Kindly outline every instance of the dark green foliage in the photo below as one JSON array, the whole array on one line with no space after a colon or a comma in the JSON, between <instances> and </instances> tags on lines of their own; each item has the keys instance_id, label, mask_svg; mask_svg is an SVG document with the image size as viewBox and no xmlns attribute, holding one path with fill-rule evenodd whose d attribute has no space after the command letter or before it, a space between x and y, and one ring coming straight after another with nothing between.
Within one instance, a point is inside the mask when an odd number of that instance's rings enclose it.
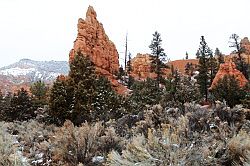
<instances>
[{"instance_id":1,"label":"dark green foliage","mask_svg":"<svg viewBox=\"0 0 250 166\"><path fill-rule=\"evenodd\" d=\"M70 68L71 70L67 79L63 80L58 79L54 84L51 90L50 101L50 115L53 121L57 121L60 125L67 119L71 120L74 124L79 125L86 121L90 122L99 120L103 121L107 121L112 118L116 119L122 116L121 112L121 99L112 88L110 83L108 79L103 77L97 77L94 66L90 59L79 52L75 56L75 58L71 61Z\"/></svg>"},{"instance_id":2,"label":"dark green foliage","mask_svg":"<svg viewBox=\"0 0 250 166\"><path fill-rule=\"evenodd\" d=\"M10 110L11 109L10 105L13 95L13 94L9 92L10 93L6 93L8 94L4 96L2 95L1 103L0 108L1 106L1 120L7 120L7 114Z\"/></svg>"},{"instance_id":3,"label":"dark green foliage","mask_svg":"<svg viewBox=\"0 0 250 166\"><path fill-rule=\"evenodd\" d=\"M132 69L133 71L131 64L131 53L129 53L128 58L129 56L129 60L127 66L127 72L128 76L127 85L128 89L132 89L131 88L134 82L134 79L131 75Z\"/></svg>"},{"instance_id":4,"label":"dark green foliage","mask_svg":"<svg viewBox=\"0 0 250 166\"><path fill-rule=\"evenodd\" d=\"M210 54L208 65L208 68L209 72L208 70L209 78L209 85L210 87L212 83L214 78L215 78L215 76L218 71L218 63L216 59L213 55L214 54Z\"/></svg>"},{"instance_id":5,"label":"dark green foliage","mask_svg":"<svg viewBox=\"0 0 250 166\"><path fill-rule=\"evenodd\" d=\"M10 105L9 109L5 110L6 121L13 121L17 120L22 121L31 119L35 117L35 115L34 110L37 109L33 107L33 104L31 98L28 93L27 91L22 88L16 93L15 93L13 97L11 98Z\"/></svg>"},{"instance_id":6,"label":"dark green foliage","mask_svg":"<svg viewBox=\"0 0 250 166\"><path fill-rule=\"evenodd\" d=\"M34 104L40 107L46 105L47 103L47 96L48 88L45 84L45 83L40 80L31 85L30 90L33 96L33 101L35 102Z\"/></svg>"},{"instance_id":7,"label":"dark green foliage","mask_svg":"<svg viewBox=\"0 0 250 166\"><path fill-rule=\"evenodd\" d=\"M216 99L221 101L225 100L230 107L232 107L236 105L241 103L241 100L245 98L246 93L243 88L240 88L239 84L235 77L234 76L226 75L221 79L220 79L213 89L213 93Z\"/></svg>"},{"instance_id":8,"label":"dark green foliage","mask_svg":"<svg viewBox=\"0 0 250 166\"><path fill-rule=\"evenodd\" d=\"M165 89L163 92L163 95L160 103L164 108L169 107L175 107L179 108L183 110L184 108L184 103L189 102L197 101L199 98L200 97L198 88L196 87L194 82L187 77L180 77L178 72L176 70L176 73L173 78L166 80Z\"/></svg>"},{"instance_id":9,"label":"dark green foliage","mask_svg":"<svg viewBox=\"0 0 250 166\"><path fill-rule=\"evenodd\" d=\"M69 85L73 90L73 104L72 102L73 107L72 118L74 123L78 125L79 125L85 121L85 120L90 121L92 121L90 113L95 110L94 109L93 105L94 99L96 95L96 84L95 84L97 77L95 73L95 69L94 65L90 59L79 52L78 52L70 64L69 81L68 79Z\"/></svg>"},{"instance_id":10,"label":"dark green foliage","mask_svg":"<svg viewBox=\"0 0 250 166\"><path fill-rule=\"evenodd\" d=\"M186 57L185 58L186 60L189 59L188 54L186 51Z\"/></svg>"},{"instance_id":11,"label":"dark green foliage","mask_svg":"<svg viewBox=\"0 0 250 166\"><path fill-rule=\"evenodd\" d=\"M71 119L71 115L73 107L72 104L73 95L70 95L70 92L73 92L73 89L69 89L68 83L66 80L60 79L60 77L59 76L55 82L54 82L53 86L50 91L50 97L49 104L50 110L49 108L50 121L57 124L61 125L64 123L65 119Z\"/></svg>"},{"instance_id":12,"label":"dark green foliage","mask_svg":"<svg viewBox=\"0 0 250 166\"><path fill-rule=\"evenodd\" d=\"M250 84L249 81L247 85L246 83L246 87L245 85L244 90L246 93L245 97L242 101L243 106L246 108L250 109Z\"/></svg>"},{"instance_id":13,"label":"dark green foliage","mask_svg":"<svg viewBox=\"0 0 250 166\"><path fill-rule=\"evenodd\" d=\"M237 54L237 58L236 56L233 60L235 63L238 70L242 72L244 76L248 79L248 67L247 63L246 63L244 58L242 57L242 53L246 52L245 51L245 48L241 46L240 39L240 37L236 34L232 34L230 37L230 46L228 46L234 48L234 49L233 53Z\"/></svg>"},{"instance_id":14,"label":"dark green foliage","mask_svg":"<svg viewBox=\"0 0 250 166\"><path fill-rule=\"evenodd\" d=\"M199 48L197 52L197 57L199 60L198 69L199 73L197 77L197 82L199 85L200 93L205 97L205 101L207 101L208 97L209 78L209 64L210 58L212 54L212 52L210 48L208 46L205 40L204 36L201 36L201 39Z\"/></svg>"},{"instance_id":15,"label":"dark green foliage","mask_svg":"<svg viewBox=\"0 0 250 166\"><path fill-rule=\"evenodd\" d=\"M165 55L164 50L161 45L162 45L162 40L160 35L161 34L156 31L153 35L153 39L149 47L150 48L152 52L151 59L151 71L156 73L157 77L156 78L158 85L162 80L162 76L163 74L162 69L167 67L166 66L164 63L164 62L166 59L166 53Z\"/></svg>"},{"instance_id":16,"label":"dark green foliage","mask_svg":"<svg viewBox=\"0 0 250 166\"><path fill-rule=\"evenodd\" d=\"M191 62L191 63L188 62L185 66L185 74L187 74L189 76L193 76L194 74L195 65Z\"/></svg>"},{"instance_id":17,"label":"dark green foliage","mask_svg":"<svg viewBox=\"0 0 250 166\"><path fill-rule=\"evenodd\" d=\"M133 84L132 88L133 92L130 98L135 104L138 112L142 111L146 104L147 105L154 105L159 103L161 97L162 91L162 89L156 84L158 84L157 81L153 80L154 79L147 78L145 81L139 82L138 81Z\"/></svg>"},{"instance_id":18,"label":"dark green foliage","mask_svg":"<svg viewBox=\"0 0 250 166\"><path fill-rule=\"evenodd\" d=\"M97 95L95 96L93 104L94 110L91 114L92 114L92 116L93 120L98 121L98 120L103 121L107 121L110 119L115 119L119 118L120 115L119 108L121 105L119 96L116 93L112 88L110 83L108 79L105 77L99 77L96 83L96 88L97 86L96 93Z\"/></svg>"},{"instance_id":19,"label":"dark green foliage","mask_svg":"<svg viewBox=\"0 0 250 166\"><path fill-rule=\"evenodd\" d=\"M219 65L220 64L224 63L224 56L217 47L215 50L214 56L215 55L217 57Z\"/></svg>"},{"instance_id":20,"label":"dark green foliage","mask_svg":"<svg viewBox=\"0 0 250 166\"><path fill-rule=\"evenodd\" d=\"M118 79L123 81L124 75L125 77L125 72L122 66L120 66L119 69L117 76L117 80Z\"/></svg>"}]
</instances>

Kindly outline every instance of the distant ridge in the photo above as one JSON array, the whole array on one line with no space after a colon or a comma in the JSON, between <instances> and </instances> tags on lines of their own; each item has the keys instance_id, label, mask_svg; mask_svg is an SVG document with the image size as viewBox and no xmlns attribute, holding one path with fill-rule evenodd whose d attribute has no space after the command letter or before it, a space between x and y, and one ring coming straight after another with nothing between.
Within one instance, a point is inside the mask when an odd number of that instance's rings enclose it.
<instances>
[{"instance_id":1,"label":"distant ridge","mask_svg":"<svg viewBox=\"0 0 250 166\"><path fill-rule=\"evenodd\" d=\"M10 91L14 91L20 87L23 86L28 86L32 83L37 81L40 80L44 81L46 83L50 83L54 81L57 77L59 75L64 74L62 75L67 75L69 71L69 65L67 61L37 61L29 59L22 59L17 62L4 67L0 67L0 87L2 91L3 92Z\"/></svg>"}]
</instances>

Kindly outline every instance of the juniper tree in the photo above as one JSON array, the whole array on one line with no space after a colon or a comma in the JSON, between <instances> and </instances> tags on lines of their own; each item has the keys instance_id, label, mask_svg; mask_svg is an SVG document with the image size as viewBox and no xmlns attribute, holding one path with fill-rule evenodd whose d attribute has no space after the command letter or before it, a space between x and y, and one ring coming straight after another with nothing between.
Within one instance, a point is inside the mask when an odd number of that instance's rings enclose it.
<instances>
[{"instance_id":1,"label":"juniper tree","mask_svg":"<svg viewBox=\"0 0 250 166\"><path fill-rule=\"evenodd\" d=\"M233 59L235 63L238 70L241 71L244 76L248 79L248 66L245 61L244 57L242 55L243 52L244 54L245 48L241 46L240 39L240 37L236 34L232 34L230 37L230 41L229 41L231 45L229 47L235 48L233 52L237 54L237 57Z\"/></svg>"},{"instance_id":2,"label":"juniper tree","mask_svg":"<svg viewBox=\"0 0 250 166\"><path fill-rule=\"evenodd\" d=\"M153 35L153 39L149 47L150 48L152 52L151 53L151 71L156 73L156 78L158 85L162 80L162 76L163 74L162 69L167 67L166 66L164 63L164 60L165 62L167 56L166 55L164 52L164 49L162 47L162 40L160 35L161 34L156 31Z\"/></svg>"},{"instance_id":3,"label":"juniper tree","mask_svg":"<svg viewBox=\"0 0 250 166\"><path fill-rule=\"evenodd\" d=\"M20 120L18 121L28 120L35 117L34 109L35 111L35 109L32 104L31 98L28 93L24 88L22 88L16 93L15 93L10 102L10 108L8 112L6 112L8 122L9 121Z\"/></svg>"},{"instance_id":4,"label":"juniper tree","mask_svg":"<svg viewBox=\"0 0 250 166\"><path fill-rule=\"evenodd\" d=\"M242 99L245 97L246 93L243 88L240 87L237 79L233 76L229 75L225 75L224 77L219 80L215 86L212 91L216 98L216 99L221 101L225 100L230 107L232 107L236 105L236 104L240 104Z\"/></svg>"},{"instance_id":5,"label":"juniper tree","mask_svg":"<svg viewBox=\"0 0 250 166\"><path fill-rule=\"evenodd\" d=\"M199 73L197 76L197 83L199 84L200 94L204 96L205 97L205 101L207 101L208 97L209 78L209 61L211 54L212 56L212 52L211 50L208 46L205 40L204 36L201 36L201 39L199 48L196 55L199 60L198 67L198 69L197 69Z\"/></svg>"},{"instance_id":6,"label":"juniper tree","mask_svg":"<svg viewBox=\"0 0 250 166\"><path fill-rule=\"evenodd\" d=\"M8 121L8 114L11 110L11 106L9 105L11 105L11 101L13 97L13 94L10 92L9 92L5 95L1 97L3 97L1 103L1 114L2 114L1 116L2 120Z\"/></svg>"}]
</instances>

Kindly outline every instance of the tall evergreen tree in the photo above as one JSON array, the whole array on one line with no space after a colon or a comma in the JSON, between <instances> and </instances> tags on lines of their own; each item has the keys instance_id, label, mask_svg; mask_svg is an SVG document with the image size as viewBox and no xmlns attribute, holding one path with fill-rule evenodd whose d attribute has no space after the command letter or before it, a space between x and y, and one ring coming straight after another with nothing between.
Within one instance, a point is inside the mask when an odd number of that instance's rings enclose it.
<instances>
[{"instance_id":1,"label":"tall evergreen tree","mask_svg":"<svg viewBox=\"0 0 250 166\"><path fill-rule=\"evenodd\" d=\"M74 106L73 117L75 124L79 125L86 120L91 122L91 112L94 111L93 102L96 95L96 84L97 77L95 72L95 68L93 63L90 59L89 57L85 56L80 52L78 51L73 59L70 64L69 81L69 86L71 86L74 92L73 97L74 98L73 103Z\"/></svg>"},{"instance_id":2,"label":"tall evergreen tree","mask_svg":"<svg viewBox=\"0 0 250 166\"><path fill-rule=\"evenodd\" d=\"M156 78L158 85L161 82L163 73L162 70L162 69L166 67L165 63L164 65L164 61L165 61L167 56L166 55L164 52L164 49L162 47L162 40L160 35L161 34L156 31L153 35L153 39L149 47L150 48L152 52L151 59L151 71L156 73L157 77Z\"/></svg>"},{"instance_id":3,"label":"tall evergreen tree","mask_svg":"<svg viewBox=\"0 0 250 166\"><path fill-rule=\"evenodd\" d=\"M240 37L236 34L232 34L230 37L230 41L229 41L231 45L229 47L235 48L233 52L237 54L237 56L238 57L234 58L234 61L238 70L241 71L244 76L248 79L248 66L245 61L244 57L242 55L243 52L244 54L245 48L241 46L240 39Z\"/></svg>"},{"instance_id":4,"label":"tall evergreen tree","mask_svg":"<svg viewBox=\"0 0 250 166\"><path fill-rule=\"evenodd\" d=\"M208 65L208 68L209 72L208 70L209 76L209 85L210 87L212 83L214 78L215 78L215 76L218 70L218 63L216 59L213 55L214 54L210 54Z\"/></svg>"},{"instance_id":5,"label":"tall evergreen tree","mask_svg":"<svg viewBox=\"0 0 250 166\"><path fill-rule=\"evenodd\" d=\"M186 51L186 57L185 58L186 60L189 59L188 54Z\"/></svg>"},{"instance_id":6,"label":"tall evergreen tree","mask_svg":"<svg viewBox=\"0 0 250 166\"><path fill-rule=\"evenodd\" d=\"M21 88L17 93L16 92L10 102L10 108L8 112L6 112L8 122L9 121L20 120L20 121L27 120L28 120L35 117L35 112L34 114L35 109L33 106L31 99L31 98L28 93L24 88Z\"/></svg>"},{"instance_id":7,"label":"tall evergreen tree","mask_svg":"<svg viewBox=\"0 0 250 166\"><path fill-rule=\"evenodd\" d=\"M56 123L60 125L62 125L66 119L68 119L72 120L72 115L71 115L73 111L72 104L73 95L70 95L73 90L74 89L69 89L68 83L67 80L63 79L66 77L61 77L59 76L54 83L50 91L49 102L49 108L50 108L48 113L50 117L51 122Z\"/></svg>"},{"instance_id":8,"label":"tall evergreen tree","mask_svg":"<svg viewBox=\"0 0 250 166\"><path fill-rule=\"evenodd\" d=\"M42 106L46 104L47 102L47 96L48 88L45 84L45 83L40 80L31 85L30 90L33 96L33 97L35 104L39 105L37 106Z\"/></svg>"},{"instance_id":9,"label":"tall evergreen tree","mask_svg":"<svg viewBox=\"0 0 250 166\"><path fill-rule=\"evenodd\" d=\"M92 119L95 120L107 121L110 119L116 119L120 117L119 112L120 105L121 105L119 97L114 90L113 90L109 80L106 77L100 76L96 82L96 92L97 92L93 102L94 111L92 113L91 111Z\"/></svg>"},{"instance_id":10,"label":"tall evergreen tree","mask_svg":"<svg viewBox=\"0 0 250 166\"><path fill-rule=\"evenodd\" d=\"M134 82L134 79L131 75L131 73L133 69L132 70L131 59L131 53L129 53L128 55L129 61L128 59L127 69L128 77L128 81L127 85L129 89L131 88Z\"/></svg>"},{"instance_id":11,"label":"tall evergreen tree","mask_svg":"<svg viewBox=\"0 0 250 166\"><path fill-rule=\"evenodd\" d=\"M117 78L118 79L122 81L123 81L124 75L125 77L125 72L123 68L123 66L120 66L118 71Z\"/></svg>"},{"instance_id":12,"label":"tall evergreen tree","mask_svg":"<svg viewBox=\"0 0 250 166\"><path fill-rule=\"evenodd\" d=\"M214 56L215 54L215 57L217 57L219 65L223 63L224 63L224 56L217 47L215 50Z\"/></svg>"},{"instance_id":13,"label":"tall evergreen tree","mask_svg":"<svg viewBox=\"0 0 250 166\"><path fill-rule=\"evenodd\" d=\"M192 62L190 63L188 62L185 66L185 74L187 74L189 76L193 76L194 74L194 66Z\"/></svg>"},{"instance_id":14,"label":"tall evergreen tree","mask_svg":"<svg viewBox=\"0 0 250 166\"><path fill-rule=\"evenodd\" d=\"M205 40L204 36L201 36L201 39L199 48L197 52L197 58L199 59L198 68L199 74L197 76L197 81L199 85L200 93L202 95L205 97L205 101L207 101L208 97L208 93L209 79L209 59L212 54L212 52L210 48L208 46Z\"/></svg>"}]
</instances>

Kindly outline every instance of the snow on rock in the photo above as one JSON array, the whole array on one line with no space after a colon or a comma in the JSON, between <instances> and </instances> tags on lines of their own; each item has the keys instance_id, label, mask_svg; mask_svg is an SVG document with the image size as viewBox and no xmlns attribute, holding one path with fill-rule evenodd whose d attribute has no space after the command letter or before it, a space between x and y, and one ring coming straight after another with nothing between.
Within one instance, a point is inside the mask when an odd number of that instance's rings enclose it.
<instances>
[{"instance_id":1,"label":"snow on rock","mask_svg":"<svg viewBox=\"0 0 250 166\"><path fill-rule=\"evenodd\" d=\"M26 75L35 71L37 70L34 68L22 68L17 67L13 68L7 69L0 71L0 74L5 75L11 75L15 76Z\"/></svg>"}]
</instances>

